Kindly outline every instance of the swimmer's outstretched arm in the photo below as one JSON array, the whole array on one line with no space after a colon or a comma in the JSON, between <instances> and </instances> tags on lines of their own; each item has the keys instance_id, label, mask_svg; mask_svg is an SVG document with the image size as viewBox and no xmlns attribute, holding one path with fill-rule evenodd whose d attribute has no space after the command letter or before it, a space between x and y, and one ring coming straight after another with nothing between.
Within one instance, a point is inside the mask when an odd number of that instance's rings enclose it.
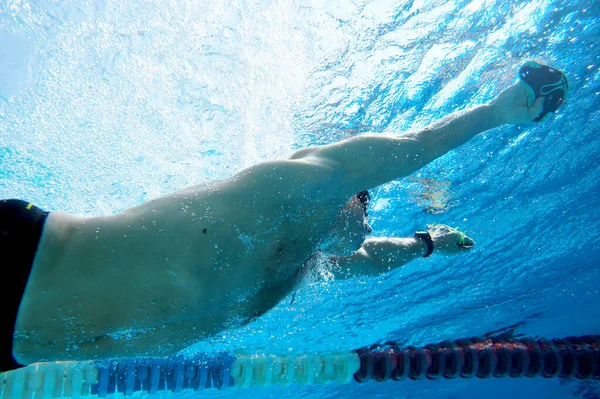
<instances>
[{"instance_id":1,"label":"swimmer's outstretched arm","mask_svg":"<svg viewBox=\"0 0 600 399\"><path fill-rule=\"evenodd\" d=\"M301 159L328 166L332 171L330 177L335 183L334 187L345 195L372 188L396 179L409 175L448 152L464 144L477 135L481 133L505 124L531 123L542 111L544 98L540 97L530 108L527 104L527 95L523 83L519 82L502 92L488 104L477 106L468 110L454 113L421 130L406 132L400 135L382 134L365 134L328 145L303 149L293 155L291 159Z\"/></svg>"},{"instance_id":2,"label":"swimmer's outstretched arm","mask_svg":"<svg viewBox=\"0 0 600 399\"><path fill-rule=\"evenodd\" d=\"M331 271L339 278L349 278L357 275L370 276L380 275L389 271L403 266L415 259L422 257L427 251L427 245L423 240L412 237L406 238L384 237L366 239L360 249L350 256L342 257L331 257L332 267ZM434 253L449 255L467 252L475 245L475 241L456 230L445 225L427 226L434 244Z\"/></svg>"}]
</instances>

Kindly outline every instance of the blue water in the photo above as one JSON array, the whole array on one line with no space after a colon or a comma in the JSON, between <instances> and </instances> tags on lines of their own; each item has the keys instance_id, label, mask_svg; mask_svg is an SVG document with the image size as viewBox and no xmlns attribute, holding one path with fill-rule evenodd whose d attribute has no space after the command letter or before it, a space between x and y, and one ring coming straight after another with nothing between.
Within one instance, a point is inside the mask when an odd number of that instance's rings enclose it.
<instances>
[{"instance_id":1,"label":"blue water","mask_svg":"<svg viewBox=\"0 0 600 399\"><path fill-rule=\"evenodd\" d=\"M514 81L520 62L536 58L564 70L572 87L567 103L550 122L532 126L510 126L487 132L411 176L373 189L372 225L376 235L408 235L434 221L459 226L477 241L477 247L465 256L421 259L381 277L304 283L291 306L289 298L252 324L197 344L190 351L267 352L342 351L392 339L413 346L512 329L516 335L550 338L600 333L600 140L600 3L585 1L344 1L213 1L25 1L6 0L0 3L0 197L21 197L48 209L87 215L111 214L183 187L228 176L259 161L286 156L299 147L330 142L365 131L394 133L425 125L451 112L491 100L494 94ZM598 398L599 383L534 379L504 379L355 384L205 392L206 397L292 398L385 397L412 398ZM432 205L431 194L442 199Z\"/></svg>"}]
</instances>

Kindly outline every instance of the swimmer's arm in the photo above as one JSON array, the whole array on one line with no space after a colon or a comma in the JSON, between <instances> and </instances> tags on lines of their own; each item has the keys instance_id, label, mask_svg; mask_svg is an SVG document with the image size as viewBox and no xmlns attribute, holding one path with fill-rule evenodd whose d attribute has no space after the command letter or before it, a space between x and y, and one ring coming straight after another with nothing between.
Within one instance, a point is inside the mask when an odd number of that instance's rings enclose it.
<instances>
[{"instance_id":1,"label":"swimmer's arm","mask_svg":"<svg viewBox=\"0 0 600 399\"><path fill-rule=\"evenodd\" d=\"M374 276L385 273L393 269L402 267L411 261L425 255L427 251L427 245L423 240L412 237L405 238L385 237L373 237L365 240L360 249L351 255L345 257L331 256L331 271L340 278L349 278L355 275ZM453 255L467 252L475 246L475 240L456 229L442 224L428 225L427 229L433 241L433 253L440 253L446 255Z\"/></svg>"},{"instance_id":2,"label":"swimmer's arm","mask_svg":"<svg viewBox=\"0 0 600 399\"><path fill-rule=\"evenodd\" d=\"M292 159L313 159L314 162L330 166L336 172L331 175L337 189L349 193L371 188L411 174L450 151L461 146L477 135L504 124L523 123L531 122L543 110L543 97L540 97L532 107L527 107L527 98L523 84L515 84L503 92L490 103L474 107L465 111L456 112L420 130L411 131L400 134L363 134L352 138L328 145L303 149L292 155Z\"/></svg>"},{"instance_id":3,"label":"swimmer's arm","mask_svg":"<svg viewBox=\"0 0 600 399\"><path fill-rule=\"evenodd\" d=\"M394 269L402 267L411 261L423 256L427 251L427 245L421 240L414 238L379 237L366 239L360 249L349 256L340 257L336 256L331 257L331 270L337 278L350 278L357 275L368 276L373 276L380 275Z\"/></svg>"},{"instance_id":4,"label":"swimmer's arm","mask_svg":"<svg viewBox=\"0 0 600 399\"><path fill-rule=\"evenodd\" d=\"M500 120L491 106L482 105L463 112L455 113L421 130L410 131L400 134L374 134L368 133L335 143L319 147L305 149L293 155L292 159L298 159L304 156L310 156L318 163L328 165L337 173L331 175L338 189L342 189L346 194L372 188L411 174L453 149L462 145L478 134L501 125Z\"/></svg>"}]
</instances>

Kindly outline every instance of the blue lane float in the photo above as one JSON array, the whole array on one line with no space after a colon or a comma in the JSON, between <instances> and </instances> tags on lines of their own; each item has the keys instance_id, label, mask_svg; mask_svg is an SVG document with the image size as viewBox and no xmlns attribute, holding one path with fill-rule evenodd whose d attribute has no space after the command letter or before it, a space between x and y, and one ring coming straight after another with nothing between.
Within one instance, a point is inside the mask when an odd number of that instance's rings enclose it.
<instances>
[{"instance_id":1,"label":"blue lane float","mask_svg":"<svg viewBox=\"0 0 600 399\"><path fill-rule=\"evenodd\" d=\"M98 373L97 382L91 385L90 394L101 397L118 392L127 395L142 391L152 394L162 391L180 392L185 389L200 390L214 388L222 390L236 385L230 371L235 358L226 354L211 358L202 356L191 359L180 357L157 359L137 359L115 360L103 362L95 362L94 366Z\"/></svg>"},{"instance_id":2,"label":"blue lane float","mask_svg":"<svg viewBox=\"0 0 600 399\"><path fill-rule=\"evenodd\" d=\"M466 378L525 378L600 379L600 336L590 335L560 339L529 339L507 340L502 337L461 339L418 347L400 347L394 342L360 348L347 353L304 354L296 356L281 356L265 354L253 354L232 356L228 354L199 355L189 358L182 357L102 360L79 362L60 362L38 363L19 369L0 374L0 399L27 399L78 398L87 396L104 397L118 393L128 396L140 391L150 395L165 391L176 393L191 390L240 388L337 383L355 383Z\"/></svg>"}]
</instances>

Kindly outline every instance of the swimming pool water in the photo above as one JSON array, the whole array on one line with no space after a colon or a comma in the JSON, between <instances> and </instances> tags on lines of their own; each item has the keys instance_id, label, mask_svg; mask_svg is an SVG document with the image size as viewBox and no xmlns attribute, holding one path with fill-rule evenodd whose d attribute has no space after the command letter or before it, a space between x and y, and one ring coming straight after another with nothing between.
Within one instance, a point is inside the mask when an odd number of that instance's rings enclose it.
<instances>
[{"instance_id":1,"label":"swimming pool water","mask_svg":"<svg viewBox=\"0 0 600 399\"><path fill-rule=\"evenodd\" d=\"M421 126L451 112L490 100L494 94L514 81L519 64L528 59L539 59L566 71L571 87L566 106L549 122L533 126L505 127L483 134L411 176L373 189L372 225L376 235L409 235L433 221L462 227L478 244L468 255L446 258L438 256L412 263L381 277L304 283L291 306L289 298L254 323L195 345L190 351L267 351L277 353L352 349L388 340L417 345L513 329L516 335L550 338L599 333L600 293L600 167L600 48L600 6L598 2L524 1L226 1L205 2L11 1L0 3L0 198L21 197L48 209L91 215L113 213L183 187L228 176L250 164L287 155L302 146L327 143L365 131L398 132ZM411 398L598 397L599 384L538 379L422 381L278 388L202 393L211 397L388 397Z\"/></svg>"}]
</instances>

